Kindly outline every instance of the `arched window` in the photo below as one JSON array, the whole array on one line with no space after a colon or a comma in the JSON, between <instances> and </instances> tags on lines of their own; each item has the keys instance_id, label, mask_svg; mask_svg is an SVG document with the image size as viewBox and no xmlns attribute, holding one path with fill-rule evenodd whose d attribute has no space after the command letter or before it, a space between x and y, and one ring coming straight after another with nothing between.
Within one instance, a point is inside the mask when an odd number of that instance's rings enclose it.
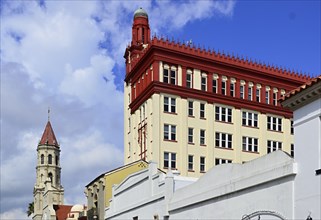
<instances>
[{"instance_id":1,"label":"arched window","mask_svg":"<svg viewBox=\"0 0 321 220\"><path fill-rule=\"evenodd\" d=\"M48 176L51 182L53 182L53 174L51 173L49 173Z\"/></svg>"},{"instance_id":2,"label":"arched window","mask_svg":"<svg viewBox=\"0 0 321 220\"><path fill-rule=\"evenodd\" d=\"M45 155L41 154L41 164L44 164L44 156Z\"/></svg>"},{"instance_id":3,"label":"arched window","mask_svg":"<svg viewBox=\"0 0 321 220\"><path fill-rule=\"evenodd\" d=\"M50 153L48 156L48 164L52 164L52 155Z\"/></svg>"}]
</instances>

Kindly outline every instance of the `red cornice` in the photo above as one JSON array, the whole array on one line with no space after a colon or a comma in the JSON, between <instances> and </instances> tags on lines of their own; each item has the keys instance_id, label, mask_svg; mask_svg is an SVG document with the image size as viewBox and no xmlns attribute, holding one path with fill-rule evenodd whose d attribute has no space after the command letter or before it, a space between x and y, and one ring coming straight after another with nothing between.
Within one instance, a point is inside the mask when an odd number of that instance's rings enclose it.
<instances>
[{"instance_id":1,"label":"red cornice","mask_svg":"<svg viewBox=\"0 0 321 220\"><path fill-rule=\"evenodd\" d=\"M178 86L173 85L160 82L154 82L156 81L150 83L148 87L131 103L129 107L131 108L131 113L134 113L139 107L143 103L155 93L163 93L175 95L179 96L186 99L188 98L195 99L208 102L209 103L217 103L232 106L238 109L244 108L245 109L257 111L265 114L266 113L274 114L283 116L287 118L292 118L293 115L291 111L278 106L270 105L253 101L226 96L189 88Z\"/></svg>"},{"instance_id":2,"label":"red cornice","mask_svg":"<svg viewBox=\"0 0 321 220\"><path fill-rule=\"evenodd\" d=\"M224 54L214 51L197 48L191 46L153 37L153 38L148 46L142 53L140 57L132 62L132 71L126 77L125 81L127 81L137 70L141 68L142 63L145 63L145 59L151 57L151 54L155 49L159 55L160 60L171 57L171 63L176 56L176 60L177 64L181 64L185 62L186 65L190 64L192 68L198 67L200 69L209 69L215 71L216 65L221 66L221 71L227 68L231 68L237 70L243 70L246 72L245 76L249 76L249 72L254 74L258 74L263 77L272 78L283 79L283 80L301 84L309 80L311 78L305 75L299 74L295 72L272 66L258 63L241 58Z\"/></svg>"}]
</instances>

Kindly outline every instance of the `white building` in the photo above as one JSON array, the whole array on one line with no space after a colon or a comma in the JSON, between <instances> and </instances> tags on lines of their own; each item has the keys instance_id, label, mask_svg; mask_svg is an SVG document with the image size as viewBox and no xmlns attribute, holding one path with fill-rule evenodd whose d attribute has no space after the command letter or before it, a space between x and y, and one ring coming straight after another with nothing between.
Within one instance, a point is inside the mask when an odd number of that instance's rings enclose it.
<instances>
[{"instance_id":1,"label":"white building","mask_svg":"<svg viewBox=\"0 0 321 220\"><path fill-rule=\"evenodd\" d=\"M321 163L320 159L321 154L321 76L287 95L284 99L283 105L294 110L295 147L295 159L283 151L274 152L243 164L225 164L214 167L196 181L189 178L172 175L171 171L166 175L152 166L147 169L132 174L121 183L113 187L113 194L110 204L105 213L105 219L194 219L257 219L258 215L262 219L321 219L320 209Z\"/></svg>"}]
</instances>

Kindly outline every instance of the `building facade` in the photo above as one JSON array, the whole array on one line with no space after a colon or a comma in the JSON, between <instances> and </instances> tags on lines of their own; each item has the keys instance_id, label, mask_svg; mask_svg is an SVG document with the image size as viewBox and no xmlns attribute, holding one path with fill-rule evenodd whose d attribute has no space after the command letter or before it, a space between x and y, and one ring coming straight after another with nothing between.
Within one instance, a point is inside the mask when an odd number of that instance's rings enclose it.
<instances>
[{"instance_id":1,"label":"building facade","mask_svg":"<svg viewBox=\"0 0 321 220\"><path fill-rule=\"evenodd\" d=\"M149 166L144 160L139 160L134 162L115 169L102 174L86 185L85 192L87 199L87 208L88 206L87 219L90 220L94 220L96 219L103 220L105 215L105 208L109 206L109 203L112 196L112 187L114 184L118 184L122 181L129 175L138 171L144 169Z\"/></svg>"},{"instance_id":2,"label":"building facade","mask_svg":"<svg viewBox=\"0 0 321 220\"><path fill-rule=\"evenodd\" d=\"M36 178L36 182L34 188L34 213L33 220L40 220L44 218L43 214L44 210L47 206L58 205L62 205L64 201L64 189L61 184L61 178L60 155L60 148L51 125L50 121L48 120L44 131L40 141L37 148L37 155ZM50 215L47 213L48 217Z\"/></svg>"},{"instance_id":3,"label":"building facade","mask_svg":"<svg viewBox=\"0 0 321 220\"><path fill-rule=\"evenodd\" d=\"M292 112L282 107L278 101L281 96L306 82L310 78L273 66L260 64L249 60L208 50L198 48L188 43L177 43L164 38L151 37L147 13L141 8L134 13L131 44L126 48L124 56L126 60L126 74L124 86L124 158L125 164L141 159L157 161L160 169L176 169L184 176L198 177L204 173L213 166L224 163L240 163L248 161L276 150L281 149L289 153L293 152Z\"/></svg>"}]
</instances>

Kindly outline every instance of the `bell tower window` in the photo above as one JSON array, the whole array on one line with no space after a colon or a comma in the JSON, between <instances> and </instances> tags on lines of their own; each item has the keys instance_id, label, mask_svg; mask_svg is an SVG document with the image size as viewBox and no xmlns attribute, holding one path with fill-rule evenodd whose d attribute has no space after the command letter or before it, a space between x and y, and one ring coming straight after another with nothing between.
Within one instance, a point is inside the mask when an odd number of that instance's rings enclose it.
<instances>
[{"instance_id":1,"label":"bell tower window","mask_svg":"<svg viewBox=\"0 0 321 220\"><path fill-rule=\"evenodd\" d=\"M48 164L52 164L52 155L50 153L48 156Z\"/></svg>"},{"instance_id":2,"label":"bell tower window","mask_svg":"<svg viewBox=\"0 0 321 220\"><path fill-rule=\"evenodd\" d=\"M59 159L57 155L55 158L55 164L58 165L59 163Z\"/></svg>"},{"instance_id":3,"label":"bell tower window","mask_svg":"<svg viewBox=\"0 0 321 220\"><path fill-rule=\"evenodd\" d=\"M53 174L51 173L49 173L48 176L51 182L53 182Z\"/></svg>"},{"instance_id":4,"label":"bell tower window","mask_svg":"<svg viewBox=\"0 0 321 220\"><path fill-rule=\"evenodd\" d=\"M44 164L44 156L45 155L41 154L41 164Z\"/></svg>"}]
</instances>

